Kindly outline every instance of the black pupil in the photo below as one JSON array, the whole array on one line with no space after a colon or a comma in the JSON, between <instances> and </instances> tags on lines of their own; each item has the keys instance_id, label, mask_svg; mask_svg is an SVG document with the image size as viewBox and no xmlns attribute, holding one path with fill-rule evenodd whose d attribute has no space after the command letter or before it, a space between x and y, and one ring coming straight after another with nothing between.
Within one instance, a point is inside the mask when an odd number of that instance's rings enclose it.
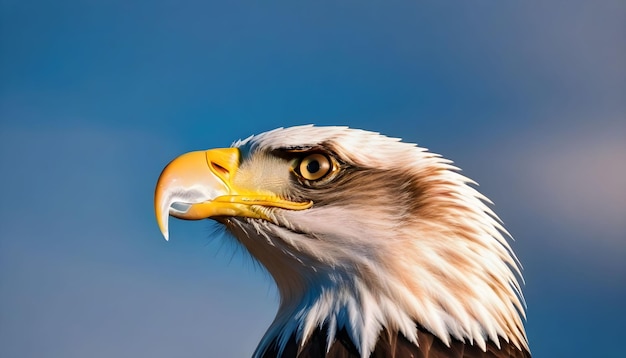
<instances>
[{"instance_id":1,"label":"black pupil","mask_svg":"<svg viewBox=\"0 0 626 358\"><path fill-rule=\"evenodd\" d=\"M320 164L317 160L313 160L308 163L306 167L307 171L312 174L317 173L320 169Z\"/></svg>"}]
</instances>

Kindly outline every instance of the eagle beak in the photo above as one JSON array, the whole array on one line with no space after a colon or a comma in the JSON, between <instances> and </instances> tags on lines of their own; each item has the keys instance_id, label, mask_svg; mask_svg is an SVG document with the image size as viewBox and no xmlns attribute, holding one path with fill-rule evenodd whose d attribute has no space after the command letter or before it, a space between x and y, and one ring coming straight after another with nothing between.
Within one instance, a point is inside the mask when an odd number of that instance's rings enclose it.
<instances>
[{"instance_id":1,"label":"eagle beak","mask_svg":"<svg viewBox=\"0 0 626 358\"><path fill-rule=\"evenodd\" d=\"M270 220L267 214L267 207L276 207L292 210L303 210L312 206L312 202L298 203L285 200L272 193L244 189L233 184L233 179L239 167L240 159L240 151L236 148L226 148L192 152L184 154L170 162L163 170L156 185L154 206L157 222L162 233L167 241L169 237L168 226L168 215L187 220L197 220L214 217L235 216Z\"/></svg>"}]
</instances>

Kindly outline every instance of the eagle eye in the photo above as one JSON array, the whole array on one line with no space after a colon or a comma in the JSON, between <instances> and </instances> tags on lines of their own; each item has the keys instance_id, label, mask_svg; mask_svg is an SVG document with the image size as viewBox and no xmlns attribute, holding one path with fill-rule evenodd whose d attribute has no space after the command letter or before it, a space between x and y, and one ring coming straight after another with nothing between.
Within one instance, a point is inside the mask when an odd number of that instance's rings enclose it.
<instances>
[{"instance_id":1,"label":"eagle eye","mask_svg":"<svg viewBox=\"0 0 626 358\"><path fill-rule=\"evenodd\" d=\"M308 180L318 180L322 178L331 172L333 168L333 163L329 157L323 154L319 153L315 153L307 156L302 159L297 166L297 172L303 179Z\"/></svg>"}]
</instances>

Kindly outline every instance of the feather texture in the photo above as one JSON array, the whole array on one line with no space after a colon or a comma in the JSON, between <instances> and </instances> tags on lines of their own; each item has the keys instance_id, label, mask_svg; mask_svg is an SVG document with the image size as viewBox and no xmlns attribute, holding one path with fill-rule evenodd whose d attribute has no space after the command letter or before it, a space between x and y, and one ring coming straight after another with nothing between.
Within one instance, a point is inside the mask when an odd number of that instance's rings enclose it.
<instances>
[{"instance_id":1,"label":"feather texture","mask_svg":"<svg viewBox=\"0 0 626 358\"><path fill-rule=\"evenodd\" d=\"M419 346L409 341L402 334L391 334L387 331L383 332L380 336L370 358L530 358L530 354L501 339L498 345L490 342L484 351L480 347L457 340L452 340L449 347L435 336L427 331L420 329L418 333ZM309 358L325 357L330 358L359 358L361 355L350 339L345 329L337 333L336 339L327 351L325 339L327 333L323 328L315 332L304 346L300 347L295 336L291 337L282 352L282 356L286 357ZM272 358L279 357L279 352L276 344L271 344L263 355L263 358Z\"/></svg>"},{"instance_id":2,"label":"feather texture","mask_svg":"<svg viewBox=\"0 0 626 358\"><path fill-rule=\"evenodd\" d=\"M281 299L277 315L254 354L258 357L530 357L523 321L525 305L518 280L521 276L518 262L506 239L509 235L489 205L490 201L473 187L474 182L460 174L450 161L423 148L375 133L341 127L302 126L275 130L234 143L242 153L241 165L233 180L259 191L269 191L292 201L313 201L313 207L302 212L258 206L270 220L230 217L218 219L269 272L276 282ZM292 169L294 159L310 152L320 152L333 158L339 168L327 181L311 183L296 178Z\"/></svg>"}]
</instances>

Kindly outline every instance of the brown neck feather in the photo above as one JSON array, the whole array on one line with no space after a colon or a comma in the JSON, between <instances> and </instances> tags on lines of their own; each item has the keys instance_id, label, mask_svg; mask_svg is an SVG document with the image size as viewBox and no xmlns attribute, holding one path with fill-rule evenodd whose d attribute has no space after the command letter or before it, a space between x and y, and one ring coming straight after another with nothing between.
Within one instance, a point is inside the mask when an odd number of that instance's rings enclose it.
<instances>
[{"instance_id":1,"label":"brown neck feather","mask_svg":"<svg viewBox=\"0 0 626 358\"><path fill-rule=\"evenodd\" d=\"M453 339L449 347L431 333L419 327L418 332L418 338L419 346L407 340L401 333L391 334L386 330L381 333L375 348L369 358L464 358L531 358L530 353L524 350L520 350L512 344L500 339L500 349L492 342L488 342L486 352L476 345ZM308 341L300 348L294 333L280 356L278 351L277 344L271 343L262 357L267 358L362 358L345 329L337 332L335 340L326 354L326 340L327 334L326 329L318 329L312 335Z\"/></svg>"}]
</instances>

